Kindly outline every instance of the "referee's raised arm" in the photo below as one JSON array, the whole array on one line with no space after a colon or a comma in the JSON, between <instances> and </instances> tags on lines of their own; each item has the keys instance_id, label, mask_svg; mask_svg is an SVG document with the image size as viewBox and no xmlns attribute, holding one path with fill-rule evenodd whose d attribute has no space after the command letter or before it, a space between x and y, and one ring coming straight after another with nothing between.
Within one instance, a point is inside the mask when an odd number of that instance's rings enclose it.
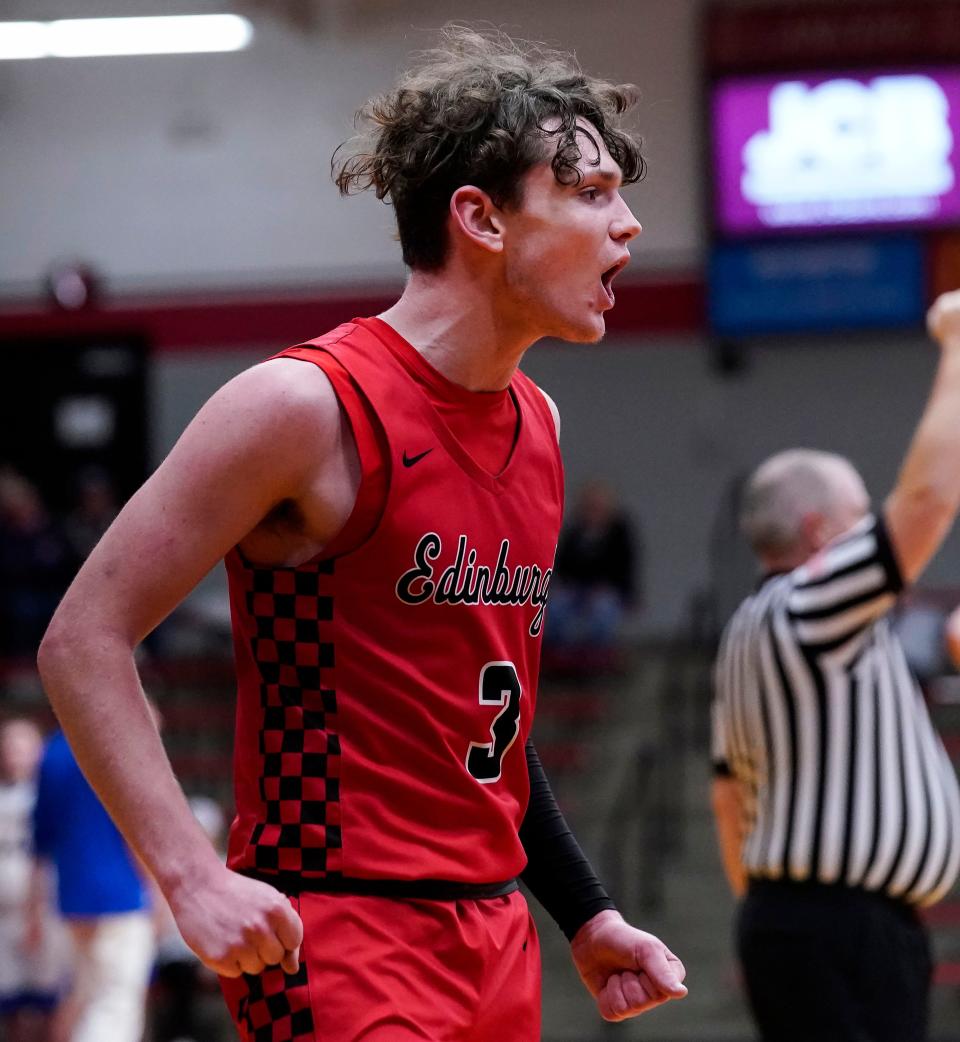
<instances>
[{"instance_id":1,"label":"referee's raised arm","mask_svg":"<svg viewBox=\"0 0 960 1042\"><path fill-rule=\"evenodd\" d=\"M927 323L930 334L940 345L940 362L929 401L919 423L896 484L884 505L884 516L904 580L909 583L919 576L950 530L960 505L960 290L940 295L928 312Z\"/></svg>"}]
</instances>

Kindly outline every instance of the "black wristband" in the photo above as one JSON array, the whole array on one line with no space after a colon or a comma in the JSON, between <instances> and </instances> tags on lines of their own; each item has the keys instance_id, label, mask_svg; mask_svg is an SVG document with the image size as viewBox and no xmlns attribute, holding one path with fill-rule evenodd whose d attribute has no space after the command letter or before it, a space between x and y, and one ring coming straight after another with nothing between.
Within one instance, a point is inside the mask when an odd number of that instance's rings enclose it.
<instances>
[{"instance_id":1,"label":"black wristband","mask_svg":"<svg viewBox=\"0 0 960 1042\"><path fill-rule=\"evenodd\" d=\"M615 907L567 824L557 804L532 741L527 740L526 754L530 785L530 800L519 834L529 862L520 878L534 896L551 916L568 939L572 939L581 926L601 911Z\"/></svg>"}]
</instances>

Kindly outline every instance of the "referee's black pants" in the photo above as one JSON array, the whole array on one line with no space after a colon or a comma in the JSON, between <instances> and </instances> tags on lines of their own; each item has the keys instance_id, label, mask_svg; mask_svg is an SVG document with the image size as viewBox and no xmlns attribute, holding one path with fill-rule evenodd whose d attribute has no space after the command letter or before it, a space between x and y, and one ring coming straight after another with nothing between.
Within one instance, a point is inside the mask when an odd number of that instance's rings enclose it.
<instances>
[{"instance_id":1,"label":"referee's black pants","mask_svg":"<svg viewBox=\"0 0 960 1042\"><path fill-rule=\"evenodd\" d=\"M927 1042L928 1004L932 965L927 933L912 907L884 896L839 886L762 880L753 880L737 917L738 947L750 1002L763 1042Z\"/></svg>"}]
</instances>

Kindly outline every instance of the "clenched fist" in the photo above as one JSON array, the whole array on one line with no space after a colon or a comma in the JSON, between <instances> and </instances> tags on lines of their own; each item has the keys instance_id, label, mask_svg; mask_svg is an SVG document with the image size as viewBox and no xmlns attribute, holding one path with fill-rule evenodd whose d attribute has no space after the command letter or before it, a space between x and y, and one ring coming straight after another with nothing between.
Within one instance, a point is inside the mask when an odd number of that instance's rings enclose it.
<instances>
[{"instance_id":1,"label":"clenched fist","mask_svg":"<svg viewBox=\"0 0 960 1042\"><path fill-rule=\"evenodd\" d=\"M221 976L236 977L242 974L259 974L268 966L280 964L287 974L297 973L303 933L302 923L287 897L268 885L223 868L210 879L200 882L192 880L185 882L168 895L170 907L184 940L206 966Z\"/></svg>"}]
</instances>

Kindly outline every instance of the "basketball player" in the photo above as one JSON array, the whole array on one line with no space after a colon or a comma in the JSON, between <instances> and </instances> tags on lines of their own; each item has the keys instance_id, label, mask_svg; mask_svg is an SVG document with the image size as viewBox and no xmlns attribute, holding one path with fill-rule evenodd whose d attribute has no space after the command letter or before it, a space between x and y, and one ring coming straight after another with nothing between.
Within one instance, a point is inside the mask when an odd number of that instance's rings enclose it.
<instances>
[{"instance_id":1,"label":"basketball player","mask_svg":"<svg viewBox=\"0 0 960 1042\"><path fill-rule=\"evenodd\" d=\"M618 191L643 173L638 145L616 125L631 90L584 77L571 57L460 29L447 29L442 46L364 111L372 133L338 161L341 191L371 187L394 205L409 281L399 301L377 318L358 319L237 376L205 405L165 462L127 505L84 566L52 622L39 658L50 697L89 777L158 881L188 943L222 978L231 1010L244 1040L529 1042L539 1037L539 959L536 935L515 880L520 874L569 936L574 963L604 1018L618 1021L685 994L683 966L658 939L623 922L564 824L528 737L535 703L543 619L563 505L556 407L517 367L527 348L544 336L596 342L614 298L611 286L641 228ZM239 684L235 770L237 812L224 869L189 812L150 720L133 662L132 649L224 555L230 583Z\"/></svg>"}]
</instances>

